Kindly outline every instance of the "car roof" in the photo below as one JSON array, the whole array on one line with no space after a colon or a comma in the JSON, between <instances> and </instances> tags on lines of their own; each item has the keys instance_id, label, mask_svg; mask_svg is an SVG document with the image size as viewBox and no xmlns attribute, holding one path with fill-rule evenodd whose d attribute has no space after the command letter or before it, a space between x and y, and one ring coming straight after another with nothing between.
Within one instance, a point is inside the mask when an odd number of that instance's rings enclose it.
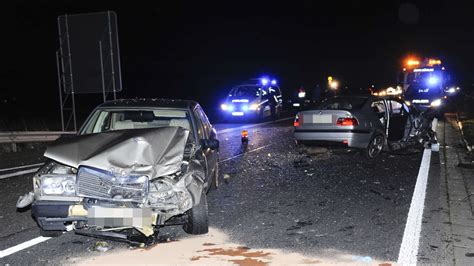
<instances>
[{"instance_id":1,"label":"car roof","mask_svg":"<svg viewBox=\"0 0 474 266\"><path fill-rule=\"evenodd\" d=\"M174 99L152 98L133 98L129 99L119 99L111 101L108 101L98 106L98 108L117 107L157 107L170 108L189 109L193 109L198 104L196 101L179 99Z\"/></svg>"}]
</instances>

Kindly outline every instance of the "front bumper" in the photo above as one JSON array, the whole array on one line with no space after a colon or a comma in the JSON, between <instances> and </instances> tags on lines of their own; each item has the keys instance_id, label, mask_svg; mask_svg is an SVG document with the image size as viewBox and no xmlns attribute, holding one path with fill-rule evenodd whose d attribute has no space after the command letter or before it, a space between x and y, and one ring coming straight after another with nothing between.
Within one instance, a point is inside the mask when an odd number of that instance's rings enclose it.
<instances>
[{"instance_id":1,"label":"front bumper","mask_svg":"<svg viewBox=\"0 0 474 266\"><path fill-rule=\"evenodd\" d=\"M82 221L87 221L87 217L81 216L75 216L70 213L71 206L76 206L77 202L69 202L47 201L34 201L31 207L32 215L36 220L40 228L47 231L62 231L66 230L66 225L73 222Z\"/></svg>"},{"instance_id":2,"label":"front bumper","mask_svg":"<svg viewBox=\"0 0 474 266\"><path fill-rule=\"evenodd\" d=\"M240 110L236 111L223 111L222 116L228 119L250 119L257 118L259 115L260 111L258 110L251 110L243 111Z\"/></svg>"},{"instance_id":3,"label":"front bumper","mask_svg":"<svg viewBox=\"0 0 474 266\"><path fill-rule=\"evenodd\" d=\"M152 212L150 208L135 208L109 207L93 206L87 209L81 204L74 202L42 201L35 201L32 205L32 215L36 220L39 226L44 230L48 231L53 230L58 231L62 231L66 230L66 226L75 222L81 222L81 227L91 228L101 230L107 228L123 228L121 227L135 228L147 236L153 234L153 225L164 224L164 218Z\"/></svg>"},{"instance_id":4,"label":"front bumper","mask_svg":"<svg viewBox=\"0 0 474 266\"><path fill-rule=\"evenodd\" d=\"M370 132L361 132L349 130L347 131L329 131L307 130L301 130L295 129L294 134L294 138L298 141L324 141L338 143L347 143L347 147L362 148L366 148L369 143L371 135Z\"/></svg>"}]
</instances>

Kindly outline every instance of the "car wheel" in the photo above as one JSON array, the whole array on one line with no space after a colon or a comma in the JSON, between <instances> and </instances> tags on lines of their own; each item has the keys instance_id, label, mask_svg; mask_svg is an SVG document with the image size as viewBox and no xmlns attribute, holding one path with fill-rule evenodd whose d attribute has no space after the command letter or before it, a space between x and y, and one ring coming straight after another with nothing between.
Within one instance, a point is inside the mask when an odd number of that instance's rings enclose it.
<instances>
[{"instance_id":1,"label":"car wheel","mask_svg":"<svg viewBox=\"0 0 474 266\"><path fill-rule=\"evenodd\" d=\"M375 134L370 140L367 148L365 154L368 159L373 159L375 158L382 152L384 144L384 138L382 134Z\"/></svg>"},{"instance_id":2,"label":"car wheel","mask_svg":"<svg viewBox=\"0 0 474 266\"><path fill-rule=\"evenodd\" d=\"M200 199L200 202L187 212L188 216L187 222L183 225L183 229L186 233L195 235L204 234L208 233L209 229L208 216L208 208L206 194L203 192Z\"/></svg>"},{"instance_id":3,"label":"car wheel","mask_svg":"<svg viewBox=\"0 0 474 266\"><path fill-rule=\"evenodd\" d=\"M218 188L220 184L219 175L219 168L217 163L213 174L210 181L210 189L213 190L217 189Z\"/></svg>"},{"instance_id":4,"label":"car wheel","mask_svg":"<svg viewBox=\"0 0 474 266\"><path fill-rule=\"evenodd\" d=\"M63 233L63 231L55 230L44 230L40 228L40 236L47 237L58 237L62 235Z\"/></svg>"}]
</instances>

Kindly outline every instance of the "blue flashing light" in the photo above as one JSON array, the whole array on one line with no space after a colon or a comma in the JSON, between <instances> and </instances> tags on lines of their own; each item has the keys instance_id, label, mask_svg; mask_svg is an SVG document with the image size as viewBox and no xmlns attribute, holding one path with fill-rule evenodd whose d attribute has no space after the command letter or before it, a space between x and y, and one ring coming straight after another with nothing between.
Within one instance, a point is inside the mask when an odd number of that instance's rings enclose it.
<instances>
[{"instance_id":1,"label":"blue flashing light","mask_svg":"<svg viewBox=\"0 0 474 266\"><path fill-rule=\"evenodd\" d=\"M438 81L438 77L434 76L432 76L428 78L428 84L431 85L435 85L437 84L439 80Z\"/></svg>"},{"instance_id":2,"label":"blue flashing light","mask_svg":"<svg viewBox=\"0 0 474 266\"><path fill-rule=\"evenodd\" d=\"M277 83L277 82L274 78L271 82L272 85L276 85Z\"/></svg>"},{"instance_id":3,"label":"blue flashing light","mask_svg":"<svg viewBox=\"0 0 474 266\"><path fill-rule=\"evenodd\" d=\"M248 111L249 108L248 105L243 105L242 108L243 111Z\"/></svg>"},{"instance_id":4,"label":"blue flashing light","mask_svg":"<svg viewBox=\"0 0 474 266\"><path fill-rule=\"evenodd\" d=\"M264 86L268 84L269 80L266 78L262 78L261 81L262 85L264 85Z\"/></svg>"},{"instance_id":5,"label":"blue flashing light","mask_svg":"<svg viewBox=\"0 0 474 266\"><path fill-rule=\"evenodd\" d=\"M233 111L234 110L234 106L233 105L229 105L228 107L228 111Z\"/></svg>"}]
</instances>

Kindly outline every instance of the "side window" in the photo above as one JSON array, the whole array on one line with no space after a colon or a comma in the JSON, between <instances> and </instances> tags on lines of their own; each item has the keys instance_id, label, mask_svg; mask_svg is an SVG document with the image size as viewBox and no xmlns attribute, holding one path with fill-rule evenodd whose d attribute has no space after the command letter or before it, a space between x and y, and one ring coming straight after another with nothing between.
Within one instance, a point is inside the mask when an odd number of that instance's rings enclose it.
<instances>
[{"instance_id":1,"label":"side window","mask_svg":"<svg viewBox=\"0 0 474 266\"><path fill-rule=\"evenodd\" d=\"M201 119L200 115L197 109L196 110L195 108L194 113L196 124L196 128L199 139L204 139L205 137L204 128Z\"/></svg>"},{"instance_id":2,"label":"side window","mask_svg":"<svg viewBox=\"0 0 474 266\"><path fill-rule=\"evenodd\" d=\"M200 107L196 107L194 111L196 119L197 127L198 134L201 139L205 139L209 138L210 132L210 125L208 121L207 117L204 113Z\"/></svg>"},{"instance_id":3,"label":"side window","mask_svg":"<svg viewBox=\"0 0 474 266\"><path fill-rule=\"evenodd\" d=\"M392 100L390 100L391 108L391 113L396 115L401 114L402 114L402 106L403 108L402 104L396 101Z\"/></svg>"},{"instance_id":4,"label":"side window","mask_svg":"<svg viewBox=\"0 0 474 266\"><path fill-rule=\"evenodd\" d=\"M207 116L204 112L205 111L201 108L199 108L199 109L202 119L204 127L204 129L208 136L210 135L211 129L211 125Z\"/></svg>"},{"instance_id":5,"label":"side window","mask_svg":"<svg viewBox=\"0 0 474 266\"><path fill-rule=\"evenodd\" d=\"M371 103L371 108L375 113L379 114L383 114L385 112L385 108L384 104L382 100L377 100L379 101L375 101Z\"/></svg>"}]
</instances>

